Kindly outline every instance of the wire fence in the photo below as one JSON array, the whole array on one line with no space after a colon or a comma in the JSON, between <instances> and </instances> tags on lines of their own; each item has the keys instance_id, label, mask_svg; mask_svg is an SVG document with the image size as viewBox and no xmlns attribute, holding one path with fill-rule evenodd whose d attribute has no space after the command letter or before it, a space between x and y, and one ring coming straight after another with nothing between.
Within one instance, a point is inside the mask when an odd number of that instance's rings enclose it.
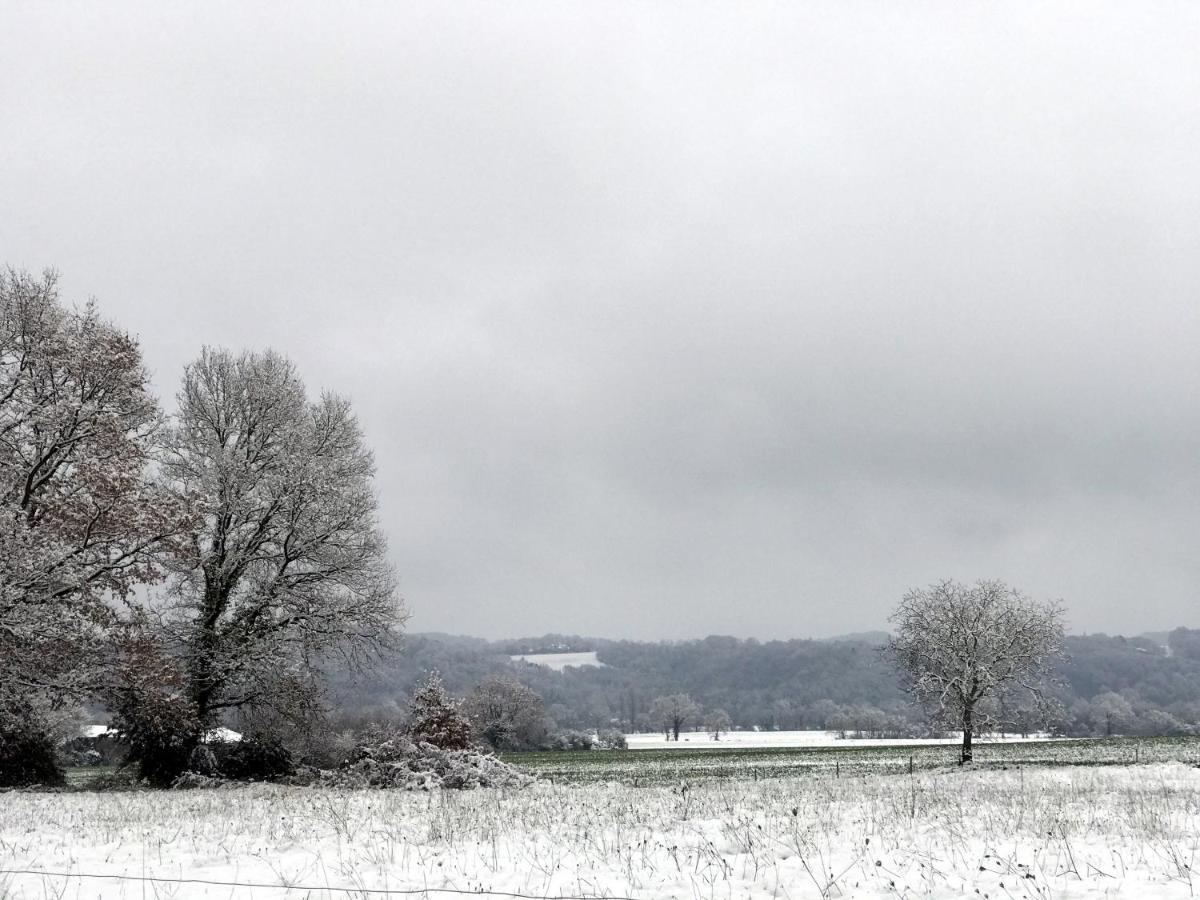
<instances>
[{"instance_id":1,"label":"wire fence","mask_svg":"<svg viewBox=\"0 0 1200 900\"><path fill-rule=\"evenodd\" d=\"M198 878L138 875L118 873L96 873L26 869L12 869L0 868L0 876L39 876L51 878L114 880L133 882L183 885L190 884L229 888L267 889L316 893L339 893L351 895L408 896L461 895L503 897L518 900L641 900L633 897L600 893L588 895L536 894L500 890L439 887L395 888L375 888L358 886L310 885L263 882L245 882Z\"/></svg>"}]
</instances>

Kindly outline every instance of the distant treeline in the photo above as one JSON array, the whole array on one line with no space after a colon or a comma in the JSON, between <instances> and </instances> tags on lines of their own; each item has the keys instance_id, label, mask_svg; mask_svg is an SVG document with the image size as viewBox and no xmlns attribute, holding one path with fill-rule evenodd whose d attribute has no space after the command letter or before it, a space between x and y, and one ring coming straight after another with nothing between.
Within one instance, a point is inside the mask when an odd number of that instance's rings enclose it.
<instances>
[{"instance_id":1,"label":"distant treeline","mask_svg":"<svg viewBox=\"0 0 1200 900\"><path fill-rule=\"evenodd\" d=\"M448 690L462 697L487 676L507 673L543 697L547 714L559 728L653 730L659 725L648 714L656 696L687 693L706 710L725 709L737 729L829 729L860 734L879 734L918 729L922 718L901 691L894 669L878 651L880 639L761 641L720 636L677 642L616 641L556 635L496 642L441 634L416 634L405 637L405 646L368 676L334 678L333 698L338 718L347 725L402 718L409 694L431 669L439 671ZM1099 634L1070 636L1067 641L1068 658L1058 665L1059 684L1052 691L1062 705L1054 728L1066 734L1165 734L1197 732L1200 725L1200 630L1180 628L1167 635L1129 638ZM595 651L602 667L572 667L562 672L509 658L512 653Z\"/></svg>"}]
</instances>

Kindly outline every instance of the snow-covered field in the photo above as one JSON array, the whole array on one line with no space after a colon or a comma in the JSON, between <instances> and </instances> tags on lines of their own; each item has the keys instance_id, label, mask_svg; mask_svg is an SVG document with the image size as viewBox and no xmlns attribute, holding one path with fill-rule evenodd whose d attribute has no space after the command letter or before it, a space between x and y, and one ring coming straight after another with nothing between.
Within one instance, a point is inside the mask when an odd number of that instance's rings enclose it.
<instances>
[{"instance_id":1,"label":"snow-covered field","mask_svg":"<svg viewBox=\"0 0 1200 900\"><path fill-rule=\"evenodd\" d=\"M715 748L722 749L755 748L854 747L918 746L961 743L961 736L956 737L925 739L867 739L839 738L835 731L739 731L723 732L719 740L714 740L709 732L683 732L678 742L666 740L661 732L625 735L629 749L686 749ZM1036 735L1025 738L1013 735L994 735L975 739L980 743L1016 743L1026 741L1044 741L1048 739L1045 735Z\"/></svg>"},{"instance_id":2,"label":"snow-covered field","mask_svg":"<svg viewBox=\"0 0 1200 900\"><path fill-rule=\"evenodd\" d=\"M1153 899L1193 896L1193 871L1200 848L1200 770L1178 762L1129 767L937 771L912 776L808 777L755 781L714 779L689 786L633 788L612 784L571 787L545 784L522 790L422 794L266 787L166 793L11 793L0 795L0 869L33 869L65 875L0 875L0 898L369 897L368 889L521 893L538 897L730 898L907 897L1069 898L1111 896ZM78 873L164 879L157 881L80 878Z\"/></svg>"},{"instance_id":3,"label":"snow-covered field","mask_svg":"<svg viewBox=\"0 0 1200 900\"><path fill-rule=\"evenodd\" d=\"M603 667L604 663L598 662L596 651L587 651L585 652L548 653L514 655L509 657L514 661L523 661L548 667L556 671L562 671L569 666L586 667Z\"/></svg>"}]
</instances>

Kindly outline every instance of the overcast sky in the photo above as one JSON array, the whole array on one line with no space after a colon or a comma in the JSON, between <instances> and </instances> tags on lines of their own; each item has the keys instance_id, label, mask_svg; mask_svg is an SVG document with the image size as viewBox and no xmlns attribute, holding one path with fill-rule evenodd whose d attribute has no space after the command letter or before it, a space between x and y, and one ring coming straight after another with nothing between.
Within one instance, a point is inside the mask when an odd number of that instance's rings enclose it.
<instances>
[{"instance_id":1,"label":"overcast sky","mask_svg":"<svg viewBox=\"0 0 1200 900\"><path fill-rule=\"evenodd\" d=\"M95 296L106 314L137 335L168 408L183 365L205 344L278 349L294 359L310 387L350 395L377 456L381 514L415 629L500 637L555 631L617 637L819 636L880 627L904 590L943 578L997 577L1069 608L1071 629L1131 633L1200 623L1200 6L1181 3L465 3L57 4L0 2L0 262L30 270L57 267L68 302Z\"/></svg>"}]
</instances>

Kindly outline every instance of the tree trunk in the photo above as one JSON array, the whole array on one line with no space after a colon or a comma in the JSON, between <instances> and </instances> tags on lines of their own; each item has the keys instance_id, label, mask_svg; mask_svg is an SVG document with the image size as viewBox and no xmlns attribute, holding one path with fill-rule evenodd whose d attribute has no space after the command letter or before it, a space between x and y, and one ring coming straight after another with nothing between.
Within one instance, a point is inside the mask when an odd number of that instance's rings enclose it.
<instances>
[{"instance_id":1,"label":"tree trunk","mask_svg":"<svg viewBox=\"0 0 1200 900\"><path fill-rule=\"evenodd\" d=\"M963 731L963 741L961 750L960 765L964 765L971 762L973 758L972 743L973 735L973 708L969 706L964 709L962 721Z\"/></svg>"},{"instance_id":2,"label":"tree trunk","mask_svg":"<svg viewBox=\"0 0 1200 900\"><path fill-rule=\"evenodd\" d=\"M681 720L675 719L673 723L673 728L674 738L675 742L678 742L680 732Z\"/></svg>"}]
</instances>

